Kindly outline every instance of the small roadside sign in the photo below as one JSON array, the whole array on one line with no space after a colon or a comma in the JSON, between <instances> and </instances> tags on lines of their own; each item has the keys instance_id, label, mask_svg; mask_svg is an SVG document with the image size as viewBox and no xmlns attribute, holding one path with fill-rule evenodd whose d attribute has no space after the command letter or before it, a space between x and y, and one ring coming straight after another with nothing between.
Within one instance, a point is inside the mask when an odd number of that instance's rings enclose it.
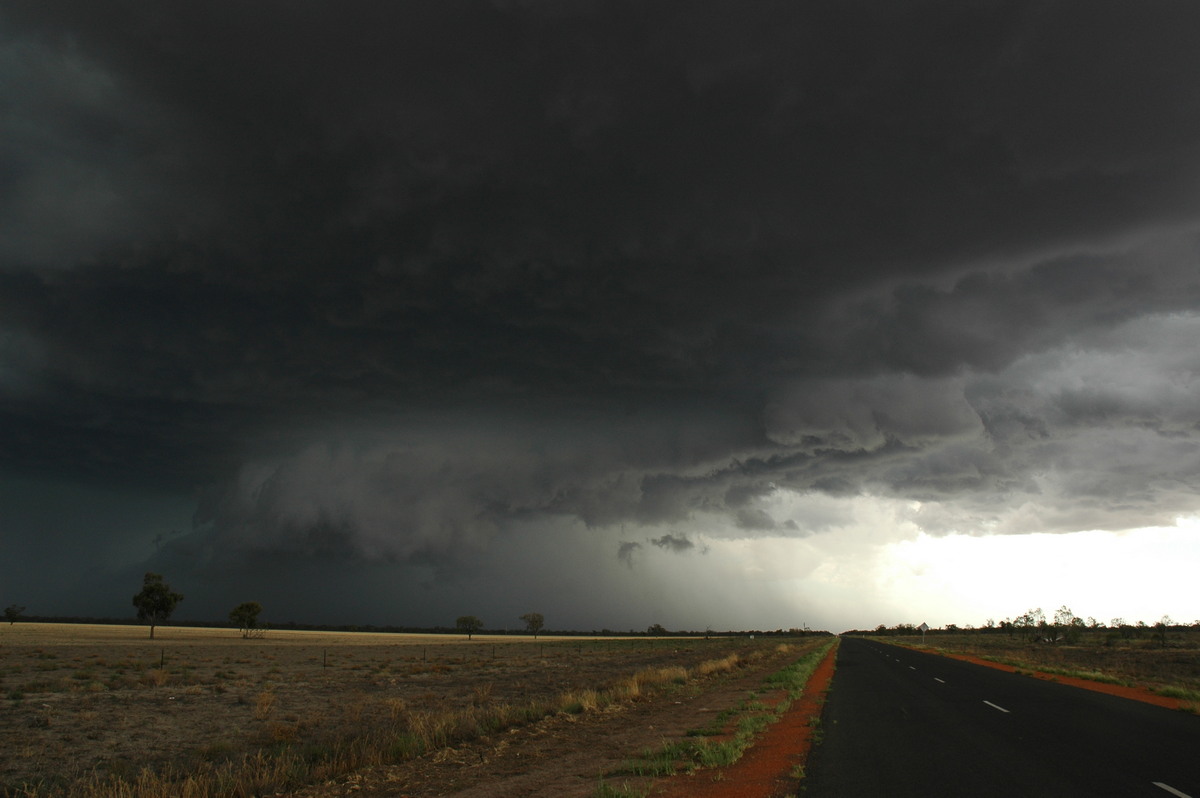
<instances>
[{"instance_id":1,"label":"small roadside sign","mask_svg":"<svg viewBox=\"0 0 1200 798\"><path fill-rule=\"evenodd\" d=\"M930 627L924 622L922 622L919 627L918 627L922 634L922 642L924 645L925 639L925 634Z\"/></svg>"}]
</instances>

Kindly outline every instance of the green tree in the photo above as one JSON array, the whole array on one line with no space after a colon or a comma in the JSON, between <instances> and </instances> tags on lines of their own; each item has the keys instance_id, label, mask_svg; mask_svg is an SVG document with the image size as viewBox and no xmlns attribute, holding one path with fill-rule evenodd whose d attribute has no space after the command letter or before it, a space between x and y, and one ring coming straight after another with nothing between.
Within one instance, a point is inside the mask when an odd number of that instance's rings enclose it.
<instances>
[{"instance_id":1,"label":"green tree","mask_svg":"<svg viewBox=\"0 0 1200 798\"><path fill-rule=\"evenodd\" d=\"M520 619L526 624L526 628L536 639L537 635L544 626L544 617L541 613L531 612L520 616Z\"/></svg>"},{"instance_id":2,"label":"green tree","mask_svg":"<svg viewBox=\"0 0 1200 798\"><path fill-rule=\"evenodd\" d=\"M1168 615L1164 615L1159 621L1154 624L1154 638L1158 640L1160 644L1164 649L1167 645L1167 635L1169 628L1175 623Z\"/></svg>"},{"instance_id":3,"label":"green tree","mask_svg":"<svg viewBox=\"0 0 1200 798\"><path fill-rule=\"evenodd\" d=\"M143 589L133 597L132 601L137 610L138 619L148 623L150 627L150 639L154 638L155 626L165 622L170 616L179 602L183 600L184 596L171 590L170 586L166 584L161 574L147 572L144 577Z\"/></svg>"},{"instance_id":4,"label":"green tree","mask_svg":"<svg viewBox=\"0 0 1200 798\"><path fill-rule=\"evenodd\" d=\"M240 604L231 611L229 615L230 622L241 630L243 638L250 638L252 630L258 626L258 617L262 611L262 605L258 602L252 601Z\"/></svg>"},{"instance_id":5,"label":"green tree","mask_svg":"<svg viewBox=\"0 0 1200 798\"><path fill-rule=\"evenodd\" d=\"M474 615L467 615L458 617L456 621L456 626L459 631L468 635L469 641L473 634L483 628L483 621Z\"/></svg>"},{"instance_id":6,"label":"green tree","mask_svg":"<svg viewBox=\"0 0 1200 798\"><path fill-rule=\"evenodd\" d=\"M1015 619L1014 623L1022 640L1031 639L1035 640L1039 627L1045 623L1044 612L1039 608L1027 610L1027 611Z\"/></svg>"},{"instance_id":7,"label":"green tree","mask_svg":"<svg viewBox=\"0 0 1200 798\"><path fill-rule=\"evenodd\" d=\"M1055 611L1050 637L1052 644L1061 641L1071 644L1078 642L1085 627L1084 621L1073 613L1065 604Z\"/></svg>"},{"instance_id":8,"label":"green tree","mask_svg":"<svg viewBox=\"0 0 1200 798\"><path fill-rule=\"evenodd\" d=\"M20 605L13 604L4 609L4 613L5 619L12 625L18 620L26 608Z\"/></svg>"}]
</instances>

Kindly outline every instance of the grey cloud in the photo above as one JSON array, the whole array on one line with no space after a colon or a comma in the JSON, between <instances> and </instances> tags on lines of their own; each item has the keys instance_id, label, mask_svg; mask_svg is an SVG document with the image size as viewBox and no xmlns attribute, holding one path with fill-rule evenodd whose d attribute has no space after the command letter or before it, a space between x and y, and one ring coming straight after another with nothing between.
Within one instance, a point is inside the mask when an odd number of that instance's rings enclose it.
<instances>
[{"instance_id":1,"label":"grey cloud","mask_svg":"<svg viewBox=\"0 0 1200 798\"><path fill-rule=\"evenodd\" d=\"M649 542L658 547L676 553L680 553L694 550L697 545L685 535L675 535L669 533L658 538L652 539Z\"/></svg>"},{"instance_id":2,"label":"grey cloud","mask_svg":"<svg viewBox=\"0 0 1200 798\"><path fill-rule=\"evenodd\" d=\"M757 499L768 495L777 488L771 483L740 483L730 486L724 495L724 504L731 509L737 509L743 507Z\"/></svg>"},{"instance_id":3,"label":"grey cloud","mask_svg":"<svg viewBox=\"0 0 1200 798\"><path fill-rule=\"evenodd\" d=\"M778 528L775 520L766 512L759 508L743 508L736 512L735 517L738 528L753 531L770 531Z\"/></svg>"},{"instance_id":4,"label":"grey cloud","mask_svg":"<svg viewBox=\"0 0 1200 798\"><path fill-rule=\"evenodd\" d=\"M834 449L848 451L877 449L893 439L910 443L974 432L978 425L978 417L964 399L960 380L920 380L906 374L876 378L848 380L827 380L799 382L777 392L767 406L765 419L768 435L776 442L813 449Z\"/></svg>"},{"instance_id":5,"label":"grey cloud","mask_svg":"<svg viewBox=\"0 0 1200 798\"><path fill-rule=\"evenodd\" d=\"M618 552L617 556L618 560L629 568L633 568L633 556L643 547L640 543L627 541L620 544L618 548Z\"/></svg>"}]
</instances>

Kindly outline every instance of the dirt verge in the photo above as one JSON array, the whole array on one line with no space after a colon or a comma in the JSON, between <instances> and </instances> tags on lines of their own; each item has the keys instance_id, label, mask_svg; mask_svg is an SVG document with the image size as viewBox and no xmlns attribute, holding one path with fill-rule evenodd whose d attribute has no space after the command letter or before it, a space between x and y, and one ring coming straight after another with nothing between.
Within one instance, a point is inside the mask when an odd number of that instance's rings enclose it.
<instances>
[{"instance_id":1,"label":"dirt verge","mask_svg":"<svg viewBox=\"0 0 1200 798\"><path fill-rule=\"evenodd\" d=\"M693 776L677 776L656 784L651 794L655 798L777 798L797 791L802 780L803 768L812 745L814 733L834 673L837 648L835 644L827 652L807 683L800 699L794 702L779 721L770 726L734 765L715 771L701 771Z\"/></svg>"}]
</instances>

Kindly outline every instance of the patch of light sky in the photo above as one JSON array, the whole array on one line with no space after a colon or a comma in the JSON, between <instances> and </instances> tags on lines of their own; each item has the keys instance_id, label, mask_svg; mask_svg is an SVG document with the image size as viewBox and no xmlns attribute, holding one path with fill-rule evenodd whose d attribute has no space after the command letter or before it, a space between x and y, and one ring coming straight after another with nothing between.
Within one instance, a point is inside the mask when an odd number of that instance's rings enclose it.
<instances>
[{"instance_id":1,"label":"patch of light sky","mask_svg":"<svg viewBox=\"0 0 1200 798\"><path fill-rule=\"evenodd\" d=\"M1107 625L1114 617L1151 624L1166 614L1181 624L1200 619L1200 598L1194 588L1194 575L1200 571L1200 516L1180 516L1174 525L1123 530L991 535L930 535L919 526L916 502L879 497L839 498L779 490L767 501L784 517L823 519L810 533L749 531L719 534L703 529L703 520L689 530L704 555L687 566L693 577L709 584L753 584L755 593L771 595L791 612L771 619L789 627L818 622L831 631L922 622L938 627L948 624L981 626L990 618L997 622L1039 606L1049 616L1063 604L1085 619L1092 617ZM648 548L642 566L658 571L679 557Z\"/></svg>"},{"instance_id":2,"label":"patch of light sky","mask_svg":"<svg viewBox=\"0 0 1200 798\"><path fill-rule=\"evenodd\" d=\"M1176 622L1189 623L1200 617L1200 604L1195 589L1195 575L1200 569L1200 517L1177 518L1176 525L1135 529L1116 532L1094 530L1073 533L936 537L921 533L917 538L888 544L879 554L878 588L896 598L894 606L919 608L922 619L937 627L949 623L982 625L988 617L998 621L1038 606L1049 616L1063 604L1083 618L1093 617L1105 624L1118 617L1131 623L1141 620L1151 624L1167 614Z\"/></svg>"}]
</instances>

